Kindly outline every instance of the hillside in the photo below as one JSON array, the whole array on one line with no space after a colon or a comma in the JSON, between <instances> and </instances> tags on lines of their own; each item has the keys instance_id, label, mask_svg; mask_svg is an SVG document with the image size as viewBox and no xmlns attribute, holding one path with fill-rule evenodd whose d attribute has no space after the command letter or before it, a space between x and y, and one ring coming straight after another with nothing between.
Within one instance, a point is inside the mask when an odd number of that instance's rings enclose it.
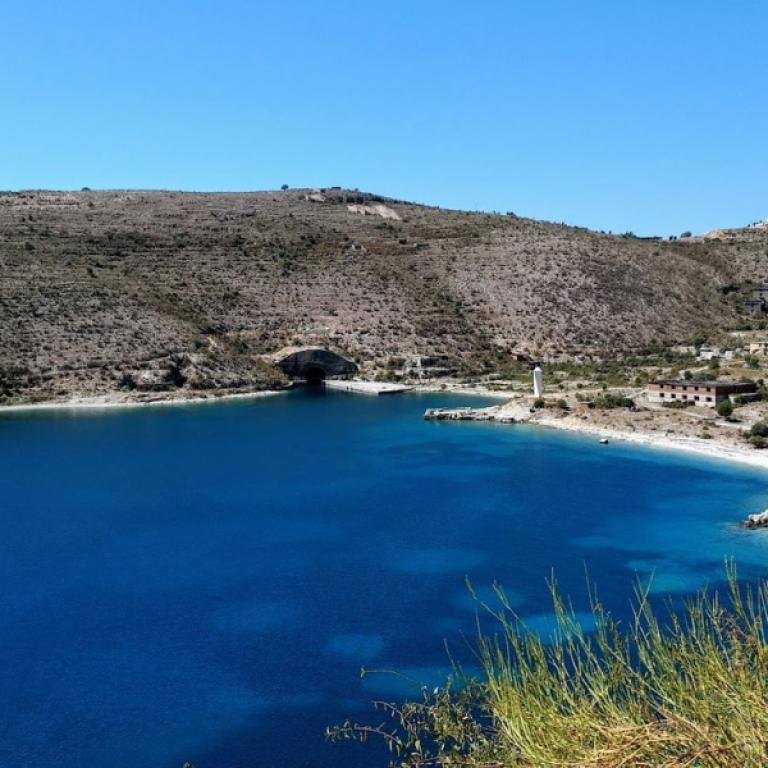
<instances>
[{"instance_id":1,"label":"hillside","mask_svg":"<svg viewBox=\"0 0 768 768\"><path fill-rule=\"evenodd\" d=\"M262 356L289 344L327 345L354 358L368 375L387 370L405 356L441 355L460 371L488 370L507 360L511 351L540 356L604 354L686 339L700 329L733 326L743 321L738 288L768 278L768 231L728 230L728 237L692 238L672 242L620 237L517 217L443 210L337 189L221 194L141 191L0 193L0 397L5 401L61 398L120 390L225 390L269 387L280 378Z\"/></svg>"}]
</instances>

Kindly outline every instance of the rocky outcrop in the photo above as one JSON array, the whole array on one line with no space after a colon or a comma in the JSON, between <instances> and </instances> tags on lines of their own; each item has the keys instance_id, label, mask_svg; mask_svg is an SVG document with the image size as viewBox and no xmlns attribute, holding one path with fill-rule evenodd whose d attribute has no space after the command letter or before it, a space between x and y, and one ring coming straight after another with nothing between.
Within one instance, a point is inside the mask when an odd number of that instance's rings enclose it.
<instances>
[{"instance_id":1,"label":"rocky outcrop","mask_svg":"<svg viewBox=\"0 0 768 768\"><path fill-rule=\"evenodd\" d=\"M371 205L355 204L351 204L346 206L349 212L365 215L375 215L386 219L390 219L399 221L402 218L391 208L382 204Z\"/></svg>"},{"instance_id":2,"label":"rocky outcrop","mask_svg":"<svg viewBox=\"0 0 768 768\"><path fill-rule=\"evenodd\" d=\"M504 417L500 415L498 405L485 408L462 407L456 408L430 408L425 411L424 416L424 420L435 420L440 421L444 420L467 421L503 421L507 423L512 423L516 420L511 417Z\"/></svg>"},{"instance_id":3,"label":"rocky outcrop","mask_svg":"<svg viewBox=\"0 0 768 768\"><path fill-rule=\"evenodd\" d=\"M741 524L741 526L749 529L762 528L768 528L768 509L760 513L750 514Z\"/></svg>"}]
</instances>

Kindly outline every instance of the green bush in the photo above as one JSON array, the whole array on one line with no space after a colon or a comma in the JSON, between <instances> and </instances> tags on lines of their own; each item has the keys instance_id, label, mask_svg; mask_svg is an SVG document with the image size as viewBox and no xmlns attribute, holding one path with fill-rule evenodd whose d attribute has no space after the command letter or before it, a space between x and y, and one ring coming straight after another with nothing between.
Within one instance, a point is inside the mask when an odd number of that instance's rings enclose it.
<instances>
[{"instance_id":1,"label":"green bush","mask_svg":"<svg viewBox=\"0 0 768 768\"><path fill-rule=\"evenodd\" d=\"M538 398L533 403L533 408L537 409L548 408L557 408L567 410L569 405L565 399L549 400L542 398Z\"/></svg>"},{"instance_id":2,"label":"green bush","mask_svg":"<svg viewBox=\"0 0 768 768\"><path fill-rule=\"evenodd\" d=\"M716 404L716 411L722 418L728 419L732 416L734 408L733 404L729 399L725 399Z\"/></svg>"},{"instance_id":3,"label":"green bush","mask_svg":"<svg viewBox=\"0 0 768 768\"><path fill-rule=\"evenodd\" d=\"M692 344L697 348L699 348L704 345L707 341L707 337L704 333L699 333L694 336L692 340Z\"/></svg>"},{"instance_id":4,"label":"green bush","mask_svg":"<svg viewBox=\"0 0 768 768\"><path fill-rule=\"evenodd\" d=\"M759 421L752 426L750 430L750 436L755 437L768 437L768 422L763 421Z\"/></svg>"},{"instance_id":5,"label":"green bush","mask_svg":"<svg viewBox=\"0 0 768 768\"><path fill-rule=\"evenodd\" d=\"M592 400L588 405L591 408L603 409L626 408L631 408L635 406L634 400L623 395L619 395L610 393L606 393Z\"/></svg>"}]
</instances>

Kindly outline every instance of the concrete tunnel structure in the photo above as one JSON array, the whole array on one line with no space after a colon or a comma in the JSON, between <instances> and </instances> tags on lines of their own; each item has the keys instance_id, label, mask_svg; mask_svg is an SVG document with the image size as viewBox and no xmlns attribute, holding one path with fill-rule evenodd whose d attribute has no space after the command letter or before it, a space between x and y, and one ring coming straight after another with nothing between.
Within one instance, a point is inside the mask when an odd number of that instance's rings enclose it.
<instances>
[{"instance_id":1,"label":"concrete tunnel structure","mask_svg":"<svg viewBox=\"0 0 768 768\"><path fill-rule=\"evenodd\" d=\"M326 379L346 379L355 375L359 367L353 362L327 349L314 347L292 348L282 350L273 357L274 364L278 367L293 381L303 381L309 384L320 384Z\"/></svg>"}]
</instances>

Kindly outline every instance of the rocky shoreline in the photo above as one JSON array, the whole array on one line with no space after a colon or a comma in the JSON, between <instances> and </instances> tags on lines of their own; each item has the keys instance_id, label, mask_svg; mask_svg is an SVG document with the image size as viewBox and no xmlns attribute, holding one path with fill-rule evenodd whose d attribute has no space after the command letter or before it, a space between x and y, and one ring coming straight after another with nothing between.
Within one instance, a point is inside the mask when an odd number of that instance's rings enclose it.
<instances>
[{"instance_id":1,"label":"rocky shoreline","mask_svg":"<svg viewBox=\"0 0 768 768\"><path fill-rule=\"evenodd\" d=\"M584 415L567 411L554 415L547 409L536 409L531 406L530 398L519 397L504 403L485 407L460 406L455 408L430 408L425 411L423 419L433 421L466 421L495 422L505 424L523 424L551 428L593 436L602 442L610 440L638 444L665 450L683 450L714 459L738 462L768 471L768 451L761 451L747 445L740 445L731 439L727 442L723 439L706 439L668 430L661 432L648 429L640 430L631 425L621 424L617 413L604 417L608 425L596 423Z\"/></svg>"},{"instance_id":2,"label":"rocky shoreline","mask_svg":"<svg viewBox=\"0 0 768 768\"><path fill-rule=\"evenodd\" d=\"M290 386L280 389L232 392L228 391L198 392L168 393L154 393L154 395L132 396L119 393L111 393L103 395L78 397L65 400L19 403L0 405L0 416L6 413L67 409L94 409L133 408L153 406L168 406L191 405L245 399L256 399L281 394L290 390Z\"/></svg>"},{"instance_id":3,"label":"rocky shoreline","mask_svg":"<svg viewBox=\"0 0 768 768\"><path fill-rule=\"evenodd\" d=\"M476 408L467 406L456 408L428 408L423 415L424 420L447 421L499 421L505 423L514 423L515 419L511 416L507 417L499 416L495 410L499 406L492 406L481 408Z\"/></svg>"}]
</instances>

